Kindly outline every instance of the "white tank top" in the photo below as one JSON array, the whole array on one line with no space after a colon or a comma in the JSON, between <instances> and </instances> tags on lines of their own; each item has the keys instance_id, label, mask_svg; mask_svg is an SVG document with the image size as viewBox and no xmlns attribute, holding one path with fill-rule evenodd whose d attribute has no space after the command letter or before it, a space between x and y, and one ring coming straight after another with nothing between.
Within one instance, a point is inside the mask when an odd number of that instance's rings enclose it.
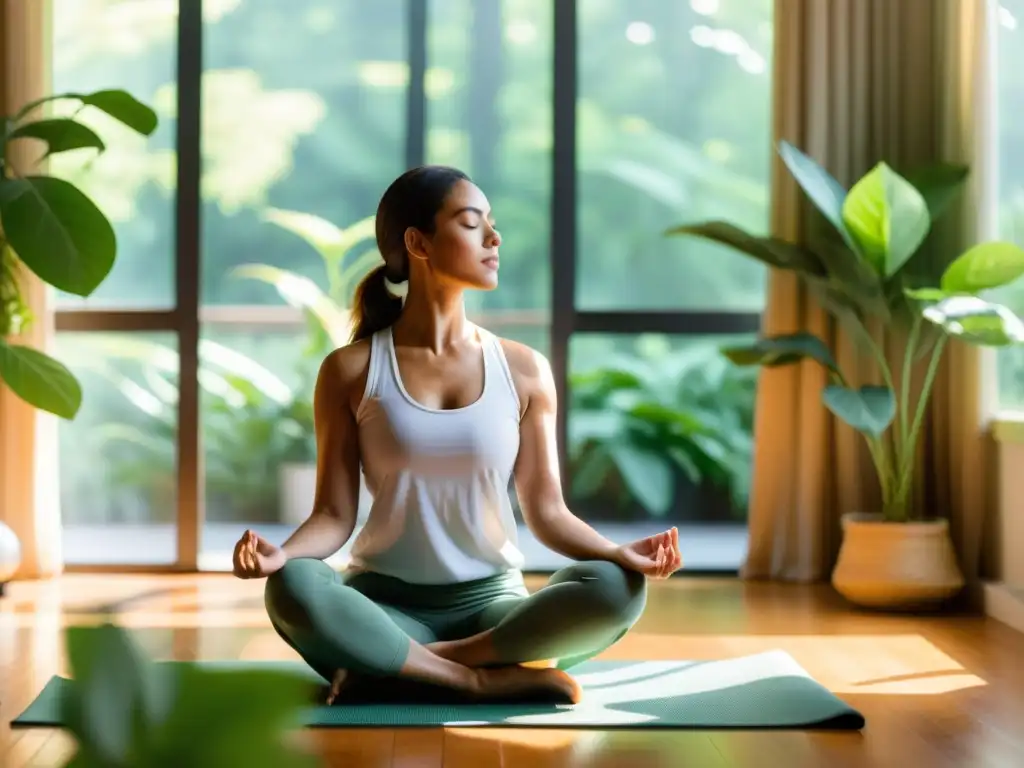
<instances>
[{"instance_id":1,"label":"white tank top","mask_svg":"<svg viewBox=\"0 0 1024 768\"><path fill-rule=\"evenodd\" d=\"M508 490L519 447L520 404L499 338L480 328L484 362L484 385L481 397L469 406L448 410L430 409L415 401L404 388L399 371L391 328L373 334L365 393L356 414L363 474L373 501L366 521L353 545L349 573L374 572L418 584L447 584L478 579L523 567L523 557L518 547L517 530Z\"/></svg>"}]
</instances>

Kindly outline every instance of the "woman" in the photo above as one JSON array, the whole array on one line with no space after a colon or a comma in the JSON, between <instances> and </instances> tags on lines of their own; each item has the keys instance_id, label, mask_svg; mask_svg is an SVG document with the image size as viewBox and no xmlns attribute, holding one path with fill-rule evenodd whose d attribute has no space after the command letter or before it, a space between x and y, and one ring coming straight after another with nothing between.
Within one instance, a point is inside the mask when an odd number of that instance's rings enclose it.
<instances>
[{"instance_id":1,"label":"woman","mask_svg":"<svg viewBox=\"0 0 1024 768\"><path fill-rule=\"evenodd\" d=\"M459 170L431 165L405 172L383 194L376 217L376 239L385 262L367 276L356 292L353 343L329 354L319 372L314 398L318 461L316 497L311 515L280 548L247 530L233 552L235 574L243 578L268 577L264 600L274 628L331 686L328 702L334 700L352 673L378 677L401 677L457 690L475 699L545 695L578 702L581 690L565 670L614 644L638 620L646 601L646 577L666 578L681 565L677 530L617 547L569 512L563 499L557 463L555 386L547 361L526 346L499 338L466 320L463 291L497 288L500 238L486 196ZM578 562L554 574L546 586L530 596L524 584L507 482L513 475L525 522L542 543ZM322 561L342 548L355 529L360 469L374 498L370 515L353 545L351 566L341 575ZM409 281L404 305L391 286Z\"/></svg>"}]
</instances>

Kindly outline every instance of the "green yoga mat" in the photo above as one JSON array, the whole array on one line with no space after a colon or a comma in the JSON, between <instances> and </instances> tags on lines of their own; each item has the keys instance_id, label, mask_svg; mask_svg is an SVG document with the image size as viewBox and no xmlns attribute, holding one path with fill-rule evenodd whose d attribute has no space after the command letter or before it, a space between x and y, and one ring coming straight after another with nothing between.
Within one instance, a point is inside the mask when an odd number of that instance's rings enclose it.
<instances>
[{"instance_id":1,"label":"green yoga mat","mask_svg":"<svg viewBox=\"0 0 1024 768\"><path fill-rule=\"evenodd\" d=\"M584 690L583 700L577 705L531 704L404 703L400 702L343 704L332 706L310 706L301 719L307 727L550 727L557 728L790 729L828 729L859 730L865 725L863 716L810 677L787 652L773 651L744 657L711 661L587 661L571 671ZM61 727L60 699L70 682L55 676L26 710L11 723L12 727ZM199 662L234 669L265 667L272 662ZM280 661L273 666L307 669L301 665Z\"/></svg>"}]
</instances>

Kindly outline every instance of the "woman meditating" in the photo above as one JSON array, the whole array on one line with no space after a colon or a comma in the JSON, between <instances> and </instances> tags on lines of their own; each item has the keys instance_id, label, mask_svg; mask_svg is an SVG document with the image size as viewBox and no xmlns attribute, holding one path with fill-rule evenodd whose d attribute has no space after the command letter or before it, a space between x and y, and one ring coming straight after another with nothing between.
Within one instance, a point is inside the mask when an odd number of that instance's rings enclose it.
<instances>
[{"instance_id":1,"label":"woman meditating","mask_svg":"<svg viewBox=\"0 0 1024 768\"><path fill-rule=\"evenodd\" d=\"M466 320L464 290L497 288L500 238L486 196L461 171L430 165L404 173L384 192L376 217L376 239L385 262L367 276L355 294L353 343L328 354L319 371L314 397L318 484L311 515L280 548L247 530L234 550L234 573L241 578L267 577L264 602L278 634L331 685L330 703L353 676L404 678L457 690L477 701L537 695L578 702L581 689L565 670L614 644L634 625L646 605L646 578L666 578L681 566L677 529L619 547L570 513L563 498L557 457L555 384L547 360L525 345L499 338ZM556 573L532 596L525 586L508 483L513 476L525 522L541 543L577 562ZM373 497L370 513L352 548L350 566L341 574L323 562L345 545L356 525L360 470ZM408 280L404 303L392 289Z\"/></svg>"}]
</instances>

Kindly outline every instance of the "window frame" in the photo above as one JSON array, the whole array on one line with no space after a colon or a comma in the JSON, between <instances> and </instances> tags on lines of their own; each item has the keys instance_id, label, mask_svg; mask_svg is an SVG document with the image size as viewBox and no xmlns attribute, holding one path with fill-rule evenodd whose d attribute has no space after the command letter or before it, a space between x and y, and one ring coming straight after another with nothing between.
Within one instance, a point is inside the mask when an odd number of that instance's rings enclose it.
<instances>
[{"instance_id":1,"label":"window frame","mask_svg":"<svg viewBox=\"0 0 1024 768\"><path fill-rule=\"evenodd\" d=\"M124 333L162 331L176 333L180 358L176 477L177 499L177 558L173 566L145 566L143 570L199 571L202 528L205 520L201 433L198 350L202 323L227 316L226 307L201 307L201 238L202 92L204 29L202 0L179 0L176 43L177 109L176 132L177 172L175 196L175 306L171 309L138 310L56 309L55 328L60 333L107 331ZM551 286L549 310L549 356L558 392L558 445L564 482L569 486L567 444L569 410L569 345L574 334L620 334L728 335L761 331L761 313L751 312L580 310L576 306L577 220L576 116L577 96L578 0L550 0L553 17L553 147L551 160L550 247ZM407 90L405 158L406 168L421 165L425 158L428 101L425 88L430 0L406 0L407 52L410 77ZM124 570L124 565L78 567L69 563L69 570Z\"/></svg>"}]
</instances>

